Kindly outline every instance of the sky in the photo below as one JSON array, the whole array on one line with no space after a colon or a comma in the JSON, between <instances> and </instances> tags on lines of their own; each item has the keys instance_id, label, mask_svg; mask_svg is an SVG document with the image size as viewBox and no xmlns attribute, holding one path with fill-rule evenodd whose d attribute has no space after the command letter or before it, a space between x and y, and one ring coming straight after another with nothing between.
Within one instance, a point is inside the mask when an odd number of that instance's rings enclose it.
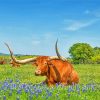
<instances>
[{"instance_id":1,"label":"sky","mask_svg":"<svg viewBox=\"0 0 100 100\"><path fill-rule=\"evenodd\" d=\"M9 52L4 43L5 42L9 44L15 54L24 54L43 55L54 56L56 55L55 50L55 43L58 38L58 45L59 51L62 56L68 57L69 55L68 51L70 47L74 44L79 42L82 43L87 43L91 45L93 47L100 47L100 1L98 0L8 0L0 0L0 52L2 53L6 53L8 54Z\"/></svg>"}]
</instances>

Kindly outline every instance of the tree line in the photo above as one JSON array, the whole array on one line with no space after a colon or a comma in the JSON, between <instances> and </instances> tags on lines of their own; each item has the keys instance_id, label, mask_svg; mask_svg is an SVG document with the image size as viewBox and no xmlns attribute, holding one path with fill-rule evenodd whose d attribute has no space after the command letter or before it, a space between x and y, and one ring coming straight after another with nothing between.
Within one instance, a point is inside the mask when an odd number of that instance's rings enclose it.
<instances>
[{"instance_id":1,"label":"tree line","mask_svg":"<svg viewBox=\"0 0 100 100\"><path fill-rule=\"evenodd\" d=\"M95 47L93 48L90 44L84 43L75 43L77 44L73 44L70 48L69 51L70 57L68 58L72 63L77 64L100 64L100 47Z\"/></svg>"}]
</instances>

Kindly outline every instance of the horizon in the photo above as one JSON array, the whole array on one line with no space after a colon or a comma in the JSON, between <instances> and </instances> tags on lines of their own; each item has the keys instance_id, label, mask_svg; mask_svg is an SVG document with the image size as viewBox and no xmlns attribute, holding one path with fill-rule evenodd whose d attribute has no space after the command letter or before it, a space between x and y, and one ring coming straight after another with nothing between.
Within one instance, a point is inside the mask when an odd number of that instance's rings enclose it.
<instances>
[{"instance_id":1,"label":"horizon","mask_svg":"<svg viewBox=\"0 0 100 100\"><path fill-rule=\"evenodd\" d=\"M12 49L14 53L14 54L43 55L54 56L56 55L55 48L55 44L58 37L58 45L59 51L62 56L69 57L68 49L74 44L79 42L82 43L87 43L91 45L93 47L100 47L100 29L99 31L100 23L100 1L96 0L87 0L89 1L83 0L75 0L77 1L71 0L21 0L8 0L10 1L5 0L1 0L0 3L0 53L4 53L9 54L8 50L4 44L4 42L8 43L9 45Z\"/></svg>"}]
</instances>

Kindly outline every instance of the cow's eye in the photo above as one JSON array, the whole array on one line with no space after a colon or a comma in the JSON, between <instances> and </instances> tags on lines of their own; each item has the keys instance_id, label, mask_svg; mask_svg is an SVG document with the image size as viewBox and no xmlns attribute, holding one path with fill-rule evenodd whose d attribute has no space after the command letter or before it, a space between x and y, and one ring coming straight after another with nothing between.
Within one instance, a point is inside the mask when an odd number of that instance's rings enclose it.
<instances>
[{"instance_id":1,"label":"cow's eye","mask_svg":"<svg viewBox=\"0 0 100 100\"><path fill-rule=\"evenodd\" d=\"M47 65L46 61L44 64Z\"/></svg>"}]
</instances>

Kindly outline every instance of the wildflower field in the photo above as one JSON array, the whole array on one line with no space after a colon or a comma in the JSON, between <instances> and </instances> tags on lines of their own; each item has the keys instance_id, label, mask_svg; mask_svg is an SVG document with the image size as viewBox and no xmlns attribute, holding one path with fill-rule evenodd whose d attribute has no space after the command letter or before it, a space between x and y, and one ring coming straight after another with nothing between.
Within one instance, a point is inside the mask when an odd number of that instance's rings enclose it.
<instances>
[{"instance_id":1,"label":"wildflower field","mask_svg":"<svg viewBox=\"0 0 100 100\"><path fill-rule=\"evenodd\" d=\"M56 86L50 88L41 82L46 78L41 76L36 76L34 75L35 67L30 64L26 64L28 65L21 65L21 67L15 68L10 65L0 65L0 100L100 100L100 65L74 65L75 71L76 69L79 74L80 79L80 83L74 86L75 85L69 86L65 86L67 87L60 85L56 84Z\"/></svg>"}]
</instances>

